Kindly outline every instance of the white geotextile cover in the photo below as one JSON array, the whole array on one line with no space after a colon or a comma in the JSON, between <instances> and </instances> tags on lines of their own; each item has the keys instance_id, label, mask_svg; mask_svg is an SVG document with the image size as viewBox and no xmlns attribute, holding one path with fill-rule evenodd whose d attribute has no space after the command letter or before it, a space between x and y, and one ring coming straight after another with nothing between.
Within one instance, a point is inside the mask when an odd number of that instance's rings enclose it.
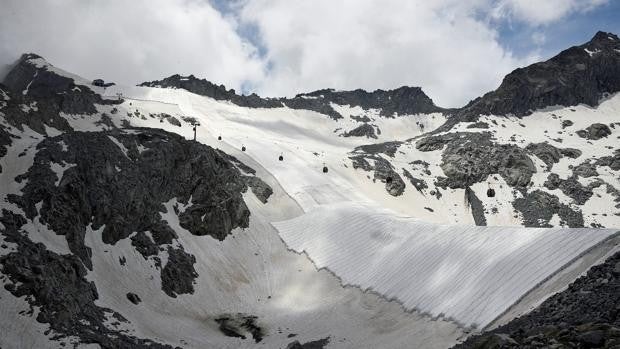
<instances>
[{"instance_id":1,"label":"white geotextile cover","mask_svg":"<svg viewBox=\"0 0 620 349\"><path fill-rule=\"evenodd\" d=\"M388 298L395 298L407 308L451 319L463 325L483 328L499 316L528 292L596 245L616 234L616 229L587 229L459 226L430 224L360 205L342 203L322 207L291 220L273 223L288 247L300 253L305 252L318 268L327 268L337 275L344 283L375 291Z\"/></svg>"}]
</instances>

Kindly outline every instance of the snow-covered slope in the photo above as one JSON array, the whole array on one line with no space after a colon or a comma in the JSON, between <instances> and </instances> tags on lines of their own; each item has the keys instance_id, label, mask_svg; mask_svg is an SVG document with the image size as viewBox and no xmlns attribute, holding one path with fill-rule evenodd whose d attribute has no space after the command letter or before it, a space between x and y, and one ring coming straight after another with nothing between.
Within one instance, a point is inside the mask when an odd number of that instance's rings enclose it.
<instances>
[{"instance_id":1,"label":"snow-covered slope","mask_svg":"<svg viewBox=\"0 0 620 349\"><path fill-rule=\"evenodd\" d=\"M446 120L443 114L418 115L413 117L388 119L374 115L382 132L374 142L376 149L368 150L369 138L344 137L333 131L357 122L353 120L334 120L316 112L284 108L270 109L248 109L175 89L113 87L110 92L120 91L127 99L123 106L131 113L147 115L165 112L180 119L189 116L202 122L197 131L198 141L215 146L225 143L239 150L244 145L248 154L270 169L289 193L306 208L326 200L321 195L345 198L355 201L373 201L400 213L437 223L475 224L475 214L482 215L487 225L580 226L620 227L619 204L620 173L616 143L620 126L616 127L620 108L620 95L611 96L596 108L580 106L539 111L526 118L486 116L476 123L464 122L447 131L428 135L422 132L436 129ZM454 135L472 144L474 152L490 152L501 158L504 147L510 147L531 164L507 169L529 176L527 184L522 186L509 185L503 177L492 172L506 170L501 165L491 168L488 159L472 159L480 169L469 169L458 156L445 161L448 138L435 149L419 147L419 142ZM149 127L161 127L189 138L193 137L191 126L184 121L180 128L154 117L120 116L135 125ZM451 166L462 167L453 174L457 178L467 171L480 173L480 182L457 184L454 188L438 182L437 178L446 177L445 169ZM524 209L537 199L531 195L541 190L555 204L539 216ZM595 140L580 137L577 131L586 130L594 121L609 126L610 134ZM402 183L402 192L392 195L386 190L386 175ZM393 174L377 176L377 158L387 163ZM563 185L545 184L551 174L557 174L561 180L578 178ZM467 199L467 186L481 202L478 208ZM339 107L346 114L353 115L365 112L359 108ZM366 159L371 166L365 170L357 164L356 158ZM486 149L476 147L481 136L490 144ZM584 168L590 164L596 171L588 173L571 170ZM489 186L495 191L495 197L486 197ZM382 142L395 142L392 150ZM322 173L323 164L330 170L327 175ZM286 161L277 161L281 153ZM546 157L549 165L537 156ZM373 115L373 111L365 111L366 115Z\"/></svg>"},{"instance_id":2,"label":"snow-covered slope","mask_svg":"<svg viewBox=\"0 0 620 349\"><path fill-rule=\"evenodd\" d=\"M451 111L431 106L430 113L393 114L392 91L358 92L317 91L267 108L241 106L244 99L213 98L177 88L114 86L101 88L56 68L35 55L26 55L0 88L0 262L2 266L0 307L7 312L0 319L0 347L57 347L59 342L106 347L285 347L295 341L337 348L447 348L466 338L471 328L494 327L532 309L618 249L620 162L617 140L620 128L620 95L611 93L594 106L549 107L522 118L494 114L451 123ZM319 100L309 111L302 100ZM374 108L367 105L374 98L382 102ZM551 228L524 229L522 225ZM490 186L496 195L486 196ZM398 110L417 110L415 105Z\"/></svg>"},{"instance_id":3,"label":"snow-covered slope","mask_svg":"<svg viewBox=\"0 0 620 349\"><path fill-rule=\"evenodd\" d=\"M45 123L34 132L28 125L38 111L23 111L22 105L32 105L27 93L22 97L7 90L2 118L2 131L9 135L9 145L0 161L2 190L2 244L3 282L7 290L0 300L0 306L5 310L0 325L7 334L0 339L0 346L57 347L61 342L83 346L92 341L103 347L126 346L140 347L169 345L192 348L285 347L294 340L303 343L315 341L334 347L448 347L463 337L463 330L453 322L432 320L422 314L406 312L397 302L389 302L376 295L365 293L356 288L344 288L330 272L319 272L307 258L289 250L270 223L299 216L304 212L271 174L299 176L312 167L302 156L300 173L277 161L277 144L260 138L285 133L291 122L274 119L273 124L283 123L283 130L270 130L270 122L253 127L257 139L248 141L246 153L240 151L241 136L218 143L217 135L206 132L210 125L246 116L252 111L237 108L238 116L225 111L230 105L180 91L124 88L122 93L133 96L121 103L95 104L96 114L70 114L57 112L65 123ZM191 198L176 197L162 203L158 216L177 236L168 243L161 243L154 227L144 232L139 226L126 237L110 244L108 225L131 216L116 212L107 220L103 211L104 225L97 226L96 219L86 213L83 246L90 252L80 256L80 242L53 219L52 209L63 215L65 209L81 209L61 202L63 196L79 191L75 173L90 177L89 169L104 160L104 172L119 183L132 178L131 169L144 161L157 161L168 167L167 156L160 154L173 140L157 143L158 132L129 127L126 123L173 131L191 139L192 132L187 115L200 119L199 141L212 144L235 156L253 169L274 191L265 202L248 190L242 197L250 212L249 226L235 229L222 242L210 236L199 236L184 227L184 214L198 205L197 192ZM34 268L36 255L24 252L38 242L42 243L48 257L61 265L69 257L77 271L74 279L58 281L55 274L44 269L41 282L29 268ZM62 321L48 315L52 310L65 315L66 309L54 309L54 302L36 290L45 290L54 283L66 285L60 292L83 302L77 309L88 309L86 313L76 313ZM317 175L305 174L319 191L324 184L337 188L318 168ZM83 299L71 287L86 287L90 281L96 288L96 297ZM311 112L301 112L297 121L310 116L306 129L321 125L324 118ZM82 162L80 154L86 150L85 159L96 149L104 149L91 164ZM300 188L300 199L308 189L291 180L285 183L291 188ZM127 186L125 195L140 203L135 190ZM97 181L84 180L90 190L99 191ZM173 184L168 180L155 190L169 191ZM292 115L288 109L275 116L283 120ZM172 267L178 274L170 285L168 273ZM185 172L182 158L178 160L178 176ZM294 151L288 151L284 164L292 162ZM78 255L93 265L85 267L76 259ZM343 195L325 188L322 195ZM12 292L27 294L28 299L16 298ZM47 196L36 197L41 190L50 191ZM29 307L35 308L35 313L22 313ZM269 171L255 158L272 167ZM44 100L37 100L38 107L44 105ZM31 213L28 201L35 205ZM143 167L147 173L155 169ZM239 164L241 171L250 171ZM98 194L91 199L98 203ZM133 183L141 190L143 184ZM183 258L189 258L189 267Z\"/></svg>"}]
</instances>

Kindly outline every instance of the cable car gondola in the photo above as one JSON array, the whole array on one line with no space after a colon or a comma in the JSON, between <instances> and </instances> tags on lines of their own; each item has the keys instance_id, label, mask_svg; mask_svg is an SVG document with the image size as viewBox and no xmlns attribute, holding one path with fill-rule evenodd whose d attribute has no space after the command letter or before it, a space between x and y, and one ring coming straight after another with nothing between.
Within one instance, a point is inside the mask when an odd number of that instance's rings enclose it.
<instances>
[{"instance_id":1,"label":"cable car gondola","mask_svg":"<svg viewBox=\"0 0 620 349\"><path fill-rule=\"evenodd\" d=\"M487 193L487 197L491 197L489 198L495 197L495 190L492 188L488 188Z\"/></svg>"},{"instance_id":2,"label":"cable car gondola","mask_svg":"<svg viewBox=\"0 0 620 349\"><path fill-rule=\"evenodd\" d=\"M222 140L222 136L220 135L218 136L218 140L222 141L220 140Z\"/></svg>"},{"instance_id":3,"label":"cable car gondola","mask_svg":"<svg viewBox=\"0 0 620 349\"><path fill-rule=\"evenodd\" d=\"M324 163L323 166L324 164L322 171L324 173L328 173L328 168Z\"/></svg>"},{"instance_id":4,"label":"cable car gondola","mask_svg":"<svg viewBox=\"0 0 620 349\"><path fill-rule=\"evenodd\" d=\"M278 159L280 160L278 161L283 161L283 156L284 155L280 154Z\"/></svg>"},{"instance_id":5,"label":"cable car gondola","mask_svg":"<svg viewBox=\"0 0 620 349\"><path fill-rule=\"evenodd\" d=\"M243 145L241 149L244 153L246 151L246 147Z\"/></svg>"}]
</instances>

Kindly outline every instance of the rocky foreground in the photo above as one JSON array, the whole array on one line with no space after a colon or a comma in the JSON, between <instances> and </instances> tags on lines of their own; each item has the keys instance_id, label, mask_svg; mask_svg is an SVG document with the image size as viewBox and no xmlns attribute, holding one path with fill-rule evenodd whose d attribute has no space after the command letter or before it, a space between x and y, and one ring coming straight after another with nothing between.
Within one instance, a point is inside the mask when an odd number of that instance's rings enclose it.
<instances>
[{"instance_id":1,"label":"rocky foreground","mask_svg":"<svg viewBox=\"0 0 620 349\"><path fill-rule=\"evenodd\" d=\"M537 348L620 348L620 253L617 253L602 264L594 267L585 275L575 281L566 290L551 297L530 313L520 317L503 326L486 333L471 337L464 342L453 349Z\"/></svg>"}]
</instances>

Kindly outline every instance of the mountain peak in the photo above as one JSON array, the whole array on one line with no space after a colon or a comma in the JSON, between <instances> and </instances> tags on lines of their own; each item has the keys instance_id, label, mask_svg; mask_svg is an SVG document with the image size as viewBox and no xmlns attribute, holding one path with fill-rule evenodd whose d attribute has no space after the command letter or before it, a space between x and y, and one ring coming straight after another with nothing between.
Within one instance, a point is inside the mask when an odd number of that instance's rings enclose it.
<instances>
[{"instance_id":1,"label":"mountain peak","mask_svg":"<svg viewBox=\"0 0 620 349\"><path fill-rule=\"evenodd\" d=\"M616 34L599 31L595 35L590 41L578 47L580 49L584 49L592 57L595 53L606 52L613 55L617 55L620 54L620 40Z\"/></svg>"},{"instance_id":2,"label":"mountain peak","mask_svg":"<svg viewBox=\"0 0 620 349\"><path fill-rule=\"evenodd\" d=\"M39 91L36 87L40 84L49 85L53 85L55 90L64 90L69 86L73 84L77 85L90 86L91 82L79 76L58 68L53 65L43 57L35 53L24 53L14 63L2 81L3 84L15 91L22 91L24 94ZM39 92L47 93L44 88ZM30 83L30 89L26 88Z\"/></svg>"},{"instance_id":3,"label":"mountain peak","mask_svg":"<svg viewBox=\"0 0 620 349\"><path fill-rule=\"evenodd\" d=\"M610 43L618 44L620 41L619 37L615 34L607 32L599 31L598 31L590 41L589 43L594 43L594 42L607 44Z\"/></svg>"},{"instance_id":4,"label":"mountain peak","mask_svg":"<svg viewBox=\"0 0 620 349\"><path fill-rule=\"evenodd\" d=\"M43 57L37 54L33 53L23 53L19 59L18 58L18 62L26 61L34 59L40 59L45 60Z\"/></svg>"},{"instance_id":5,"label":"mountain peak","mask_svg":"<svg viewBox=\"0 0 620 349\"><path fill-rule=\"evenodd\" d=\"M591 41L579 46L574 46L561 52L547 61L536 63L526 67L517 69L506 76L497 90L490 92L471 102L459 111L452 123L461 120L474 120L480 115L508 115L523 116L531 114L535 110L551 106L574 106L582 103L595 107L606 94L620 91L620 41L615 34L598 31Z\"/></svg>"},{"instance_id":6,"label":"mountain peak","mask_svg":"<svg viewBox=\"0 0 620 349\"><path fill-rule=\"evenodd\" d=\"M32 53L25 53L17 60L1 83L14 95L25 100L36 100L40 114L50 117L57 116L61 112L68 114L84 114L91 115L97 113L96 104L110 104L119 102L105 100L90 88L91 83L82 78L55 67L39 55ZM41 130L40 123L34 126L20 119L14 123L25 123L35 130ZM17 118L21 113L12 113L9 118Z\"/></svg>"}]
</instances>

